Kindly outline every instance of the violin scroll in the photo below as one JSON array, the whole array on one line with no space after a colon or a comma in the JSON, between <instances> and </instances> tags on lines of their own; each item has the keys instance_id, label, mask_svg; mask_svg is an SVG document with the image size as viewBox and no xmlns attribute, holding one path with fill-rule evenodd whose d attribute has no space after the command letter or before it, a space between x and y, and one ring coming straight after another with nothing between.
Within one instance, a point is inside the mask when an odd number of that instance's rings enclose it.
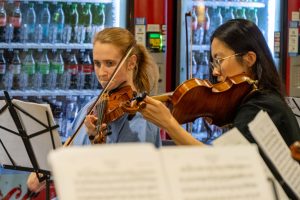
<instances>
[{"instance_id":1,"label":"violin scroll","mask_svg":"<svg viewBox=\"0 0 300 200\"><path fill-rule=\"evenodd\" d=\"M297 141L295 142L290 146L291 154L294 159L298 161L300 161L300 141Z\"/></svg>"}]
</instances>

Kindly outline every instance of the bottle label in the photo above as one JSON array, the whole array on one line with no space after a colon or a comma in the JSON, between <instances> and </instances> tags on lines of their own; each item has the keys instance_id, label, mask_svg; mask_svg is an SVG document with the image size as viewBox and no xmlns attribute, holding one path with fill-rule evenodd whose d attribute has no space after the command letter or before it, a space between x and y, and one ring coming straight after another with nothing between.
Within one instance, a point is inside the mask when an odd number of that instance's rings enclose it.
<instances>
[{"instance_id":1,"label":"bottle label","mask_svg":"<svg viewBox=\"0 0 300 200\"><path fill-rule=\"evenodd\" d=\"M78 65L69 65L67 69L69 70L70 74L74 75L78 74Z\"/></svg>"},{"instance_id":2,"label":"bottle label","mask_svg":"<svg viewBox=\"0 0 300 200\"><path fill-rule=\"evenodd\" d=\"M91 74L93 70L93 65L82 65L83 69L82 70L84 74Z\"/></svg>"},{"instance_id":3,"label":"bottle label","mask_svg":"<svg viewBox=\"0 0 300 200\"><path fill-rule=\"evenodd\" d=\"M20 74L21 70L21 65L19 64L11 64L10 63L9 68L13 73L14 74Z\"/></svg>"},{"instance_id":4,"label":"bottle label","mask_svg":"<svg viewBox=\"0 0 300 200\"><path fill-rule=\"evenodd\" d=\"M14 27L21 27L21 17L11 17L10 19L11 23L13 26Z\"/></svg>"},{"instance_id":5,"label":"bottle label","mask_svg":"<svg viewBox=\"0 0 300 200\"><path fill-rule=\"evenodd\" d=\"M63 74L64 70L64 65L62 64L52 64L52 69L55 73L59 74Z\"/></svg>"},{"instance_id":6,"label":"bottle label","mask_svg":"<svg viewBox=\"0 0 300 200\"><path fill-rule=\"evenodd\" d=\"M6 17L0 17L0 25L1 27L6 26Z\"/></svg>"},{"instance_id":7,"label":"bottle label","mask_svg":"<svg viewBox=\"0 0 300 200\"><path fill-rule=\"evenodd\" d=\"M44 74L49 74L50 71L49 66L48 64L39 64L39 69L41 73L41 74L46 75Z\"/></svg>"},{"instance_id":8,"label":"bottle label","mask_svg":"<svg viewBox=\"0 0 300 200\"><path fill-rule=\"evenodd\" d=\"M27 74L30 75L35 74L35 65L33 64L24 64L23 66Z\"/></svg>"},{"instance_id":9,"label":"bottle label","mask_svg":"<svg viewBox=\"0 0 300 200\"><path fill-rule=\"evenodd\" d=\"M1 75L5 74L6 68L6 64L0 64L0 73Z\"/></svg>"}]
</instances>

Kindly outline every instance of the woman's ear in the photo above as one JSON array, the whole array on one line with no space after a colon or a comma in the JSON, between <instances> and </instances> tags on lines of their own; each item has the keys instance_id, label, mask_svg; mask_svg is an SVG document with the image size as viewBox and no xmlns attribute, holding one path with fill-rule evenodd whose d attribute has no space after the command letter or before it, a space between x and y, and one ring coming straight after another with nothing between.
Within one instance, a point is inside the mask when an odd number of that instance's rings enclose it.
<instances>
[{"instance_id":1,"label":"woman's ear","mask_svg":"<svg viewBox=\"0 0 300 200\"><path fill-rule=\"evenodd\" d=\"M255 52L251 51L247 52L244 56L243 55L244 61L247 67L252 67L256 61L257 57Z\"/></svg>"},{"instance_id":2,"label":"woman's ear","mask_svg":"<svg viewBox=\"0 0 300 200\"><path fill-rule=\"evenodd\" d=\"M128 64L127 69L130 70L134 70L135 66L136 68L137 62L137 56L136 55L132 55L128 60Z\"/></svg>"}]
</instances>

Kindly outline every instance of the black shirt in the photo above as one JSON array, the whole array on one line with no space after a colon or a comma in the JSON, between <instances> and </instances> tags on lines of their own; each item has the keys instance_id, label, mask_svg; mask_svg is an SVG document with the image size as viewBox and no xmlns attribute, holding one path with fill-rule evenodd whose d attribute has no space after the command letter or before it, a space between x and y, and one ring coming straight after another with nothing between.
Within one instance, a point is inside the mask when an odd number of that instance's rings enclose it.
<instances>
[{"instance_id":1,"label":"black shirt","mask_svg":"<svg viewBox=\"0 0 300 200\"><path fill-rule=\"evenodd\" d=\"M296 119L293 113L284 100L277 94L273 92L269 91L260 91L255 92L244 102L238 107L237 112L234 119L233 126L237 127L239 130L250 142L254 143L254 139L251 134L248 128L248 123L252 121L256 115L261 109L267 112L280 133L287 145L289 146L297 140L300 140L300 129Z\"/></svg>"}]
</instances>

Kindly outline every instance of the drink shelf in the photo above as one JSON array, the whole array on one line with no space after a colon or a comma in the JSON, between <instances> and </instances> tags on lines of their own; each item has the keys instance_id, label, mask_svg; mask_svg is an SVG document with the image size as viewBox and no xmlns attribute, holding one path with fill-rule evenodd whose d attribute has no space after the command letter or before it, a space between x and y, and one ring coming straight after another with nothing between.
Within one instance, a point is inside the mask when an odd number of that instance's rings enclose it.
<instances>
[{"instance_id":1,"label":"drink shelf","mask_svg":"<svg viewBox=\"0 0 300 200\"><path fill-rule=\"evenodd\" d=\"M219 7L238 7L255 8L264 8L265 6L265 4L261 2L238 2L220 1L209 1L197 0L193 0L193 5L196 6L202 6Z\"/></svg>"},{"instance_id":2,"label":"drink shelf","mask_svg":"<svg viewBox=\"0 0 300 200\"><path fill-rule=\"evenodd\" d=\"M0 47L3 49L92 49L92 44L88 43L79 44L77 43L71 43L67 44L63 43L57 43L53 44L49 43L0 43Z\"/></svg>"},{"instance_id":3,"label":"drink shelf","mask_svg":"<svg viewBox=\"0 0 300 200\"><path fill-rule=\"evenodd\" d=\"M193 43L192 48L192 50L195 51L201 51L199 52L209 51L210 50L210 46L208 45L194 45Z\"/></svg>"},{"instance_id":4,"label":"drink shelf","mask_svg":"<svg viewBox=\"0 0 300 200\"><path fill-rule=\"evenodd\" d=\"M21 1L26 3L27 2L51 2L55 4L59 2L76 3L111 3L115 0L54 0L56 1L48 0L21 0ZM13 3L15 1L13 0L8 0L9 3Z\"/></svg>"},{"instance_id":5,"label":"drink shelf","mask_svg":"<svg viewBox=\"0 0 300 200\"><path fill-rule=\"evenodd\" d=\"M12 96L67 96L71 95L78 96L95 96L99 94L101 90L97 89L98 90L93 90L89 89L91 90L27 90L23 91L19 90L12 90L8 91L9 95ZM1 91L0 96L4 96L4 93L2 92Z\"/></svg>"}]
</instances>

